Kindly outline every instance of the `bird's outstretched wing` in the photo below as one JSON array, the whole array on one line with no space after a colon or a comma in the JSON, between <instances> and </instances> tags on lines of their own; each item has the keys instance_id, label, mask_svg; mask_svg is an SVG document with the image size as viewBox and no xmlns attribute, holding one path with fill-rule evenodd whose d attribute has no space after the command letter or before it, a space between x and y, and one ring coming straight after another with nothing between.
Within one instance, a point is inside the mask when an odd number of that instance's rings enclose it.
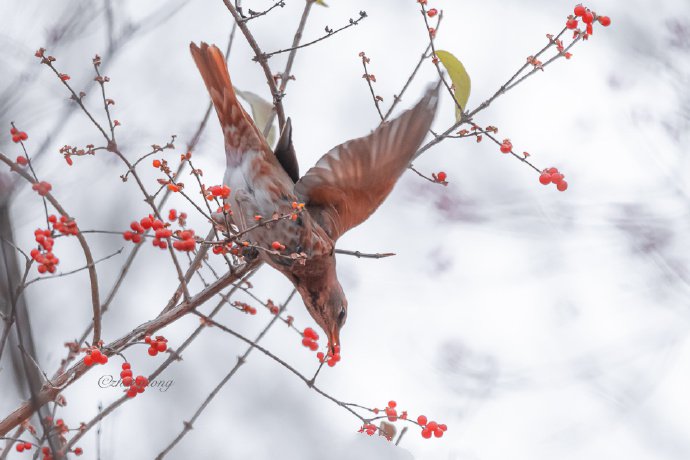
<instances>
[{"instance_id":1,"label":"bird's outstretched wing","mask_svg":"<svg viewBox=\"0 0 690 460\"><path fill-rule=\"evenodd\" d=\"M251 150L261 152L270 152L268 145L251 118L240 104L232 85L223 53L214 45L209 45L203 42L198 47L195 43L190 43L190 51L202 77L210 95L224 133L226 153L228 158L228 164L236 164L240 162L242 154Z\"/></svg>"},{"instance_id":2,"label":"bird's outstretched wing","mask_svg":"<svg viewBox=\"0 0 690 460\"><path fill-rule=\"evenodd\" d=\"M325 154L295 185L295 192L305 203L310 213L334 241L347 231L363 222L376 210L388 195L401 175L406 169L429 129L434 118L438 101L438 86L430 89L416 106L402 114L394 120L379 127L370 135L344 143Z\"/></svg>"}]
</instances>

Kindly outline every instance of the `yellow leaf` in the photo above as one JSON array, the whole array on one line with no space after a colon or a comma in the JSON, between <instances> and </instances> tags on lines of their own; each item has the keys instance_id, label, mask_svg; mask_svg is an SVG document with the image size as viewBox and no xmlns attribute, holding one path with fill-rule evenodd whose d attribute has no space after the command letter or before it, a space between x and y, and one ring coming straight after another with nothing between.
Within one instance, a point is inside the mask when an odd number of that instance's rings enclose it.
<instances>
[{"instance_id":1,"label":"yellow leaf","mask_svg":"<svg viewBox=\"0 0 690 460\"><path fill-rule=\"evenodd\" d=\"M442 50L437 50L436 55L448 72L455 89L455 98L464 111L465 110L471 89L471 80L463 64L450 52ZM460 120L462 116L462 112L456 105L456 120Z\"/></svg>"},{"instance_id":2,"label":"yellow leaf","mask_svg":"<svg viewBox=\"0 0 690 460\"><path fill-rule=\"evenodd\" d=\"M315 3L321 5L325 7L329 7L328 6L323 0L315 0Z\"/></svg>"}]
</instances>

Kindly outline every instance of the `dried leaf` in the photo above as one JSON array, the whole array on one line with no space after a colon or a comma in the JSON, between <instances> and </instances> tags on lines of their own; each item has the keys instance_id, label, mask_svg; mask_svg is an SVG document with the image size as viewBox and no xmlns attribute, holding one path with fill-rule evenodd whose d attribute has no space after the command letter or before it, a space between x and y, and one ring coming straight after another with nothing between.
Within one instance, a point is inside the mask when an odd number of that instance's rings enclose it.
<instances>
[{"instance_id":1,"label":"dried leaf","mask_svg":"<svg viewBox=\"0 0 690 460\"><path fill-rule=\"evenodd\" d=\"M455 98L464 111L466 109L466 105L471 91L471 80L463 64L450 52L441 50L437 50L436 55L448 72L455 89ZM460 121L462 114L461 110L456 107L456 120Z\"/></svg>"},{"instance_id":2,"label":"dried leaf","mask_svg":"<svg viewBox=\"0 0 690 460\"><path fill-rule=\"evenodd\" d=\"M315 3L321 5L325 7L329 7L328 6L323 0L315 0Z\"/></svg>"}]
</instances>

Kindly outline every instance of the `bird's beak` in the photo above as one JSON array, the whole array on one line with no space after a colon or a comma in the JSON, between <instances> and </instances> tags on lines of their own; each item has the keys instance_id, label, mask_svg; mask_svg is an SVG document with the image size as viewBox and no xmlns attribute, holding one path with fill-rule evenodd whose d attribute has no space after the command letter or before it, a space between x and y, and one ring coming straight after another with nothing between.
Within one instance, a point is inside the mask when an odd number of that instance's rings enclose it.
<instances>
[{"instance_id":1,"label":"bird's beak","mask_svg":"<svg viewBox=\"0 0 690 460\"><path fill-rule=\"evenodd\" d=\"M339 333L339 329L336 325L329 331L329 350L332 355L339 354L340 350Z\"/></svg>"}]
</instances>

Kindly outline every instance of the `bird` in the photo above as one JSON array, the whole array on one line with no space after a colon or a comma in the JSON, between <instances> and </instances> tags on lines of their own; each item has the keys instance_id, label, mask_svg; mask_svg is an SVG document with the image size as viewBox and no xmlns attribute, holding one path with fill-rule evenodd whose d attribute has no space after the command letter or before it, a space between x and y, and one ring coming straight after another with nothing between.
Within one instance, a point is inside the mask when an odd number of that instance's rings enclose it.
<instances>
[{"instance_id":1,"label":"bird","mask_svg":"<svg viewBox=\"0 0 690 460\"><path fill-rule=\"evenodd\" d=\"M323 156L301 177L292 137L292 124L289 118L273 151L237 98L224 55L217 46L201 42L200 46L191 42L190 51L213 103L223 132L226 158L226 169L223 181L232 191L227 201L232 211L233 224L241 231L253 228L247 235L255 245L269 249L274 242L280 242L286 254L303 254L303 259L287 257L274 251L259 251L258 257L288 278L300 295L310 315L327 336L329 356L340 355L340 332L347 319L348 303L336 272L335 246L338 239L346 232L362 223L377 210L406 170L429 130L435 116L439 97L439 85L431 85L419 102L393 120L381 124L368 135L339 144ZM256 226L255 216L285 215L293 212L294 202L304 206L297 218L276 220L269 225Z\"/></svg>"}]
</instances>

